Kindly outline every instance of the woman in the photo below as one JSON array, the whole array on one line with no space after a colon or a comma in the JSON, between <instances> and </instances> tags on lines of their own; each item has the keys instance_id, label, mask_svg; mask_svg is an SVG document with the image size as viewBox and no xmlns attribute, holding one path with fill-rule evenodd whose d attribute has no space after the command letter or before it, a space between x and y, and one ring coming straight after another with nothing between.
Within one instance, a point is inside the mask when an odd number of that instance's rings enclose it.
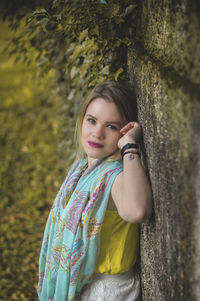
<instances>
[{"instance_id":1,"label":"woman","mask_svg":"<svg viewBox=\"0 0 200 301\"><path fill-rule=\"evenodd\" d=\"M150 186L140 161L140 156L137 143L141 132L140 125L134 121L136 117L135 105L126 88L114 82L106 82L97 86L91 93L83 105L77 123L76 131L77 143L77 159L70 170L57 196L50 213L45 230L40 257L39 268L39 284L38 293L40 301L52 300L56 301L75 300L106 300L110 301L129 300L133 301L137 299L139 292L139 283L135 267L138 240L137 223L142 222L150 216L152 205Z\"/></svg>"}]
</instances>

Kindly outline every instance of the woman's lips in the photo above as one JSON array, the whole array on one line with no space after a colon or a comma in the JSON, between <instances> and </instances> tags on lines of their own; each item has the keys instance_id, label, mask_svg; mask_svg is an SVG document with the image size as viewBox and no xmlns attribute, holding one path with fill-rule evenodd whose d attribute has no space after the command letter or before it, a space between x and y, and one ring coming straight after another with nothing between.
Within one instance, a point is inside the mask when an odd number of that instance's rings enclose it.
<instances>
[{"instance_id":1,"label":"woman's lips","mask_svg":"<svg viewBox=\"0 0 200 301\"><path fill-rule=\"evenodd\" d=\"M88 144L93 147L98 148L102 148L105 147L101 144L90 141L88 141Z\"/></svg>"}]
</instances>

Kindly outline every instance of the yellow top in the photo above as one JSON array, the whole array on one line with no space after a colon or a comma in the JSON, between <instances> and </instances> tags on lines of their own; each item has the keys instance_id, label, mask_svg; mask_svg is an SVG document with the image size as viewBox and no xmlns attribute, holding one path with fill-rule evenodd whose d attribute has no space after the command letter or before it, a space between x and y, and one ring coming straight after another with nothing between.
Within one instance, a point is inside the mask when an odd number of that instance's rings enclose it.
<instances>
[{"instance_id":1,"label":"yellow top","mask_svg":"<svg viewBox=\"0 0 200 301\"><path fill-rule=\"evenodd\" d=\"M135 264L137 259L138 241L138 224L132 223L127 222L121 218L116 210L110 210L106 209L105 215L101 231L100 251L99 254L95 271L95 273L112 274L118 274L123 273L127 271ZM70 197L68 197L65 202L65 207L68 202Z\"/></svg>"},{"instance_id":2,"label":"yellow top","mask_svg":"<svg viewBox=\"0 0 200 301\"><path fill-rule=\"evenodd\" d=\"M111 210L106 210L106 211L101 231L101 240L100 251L95 271L95 273L113 274L117 274L122 273L127 271L135 264L137 259L138 239L138 225L124 221L119 215L117 211Z\"/></svg>"}]
</instances>

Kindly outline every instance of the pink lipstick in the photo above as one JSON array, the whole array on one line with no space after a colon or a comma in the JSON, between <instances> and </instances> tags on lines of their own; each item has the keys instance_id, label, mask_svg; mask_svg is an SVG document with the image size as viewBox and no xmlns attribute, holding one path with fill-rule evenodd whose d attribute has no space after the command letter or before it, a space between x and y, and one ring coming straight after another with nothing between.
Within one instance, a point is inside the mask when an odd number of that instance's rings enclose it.
<instances>
[{"instance_id":1,"label":"pink lipstick","mask_svg":"<svg viewBox=\"0 0 200 301\"><path fill-rule=\"evenodd\" d=\"M91 147L98 148L102 148L105 147L101 144L90 141L88 141L88 143Z\"/></svg>"}]
</instances>

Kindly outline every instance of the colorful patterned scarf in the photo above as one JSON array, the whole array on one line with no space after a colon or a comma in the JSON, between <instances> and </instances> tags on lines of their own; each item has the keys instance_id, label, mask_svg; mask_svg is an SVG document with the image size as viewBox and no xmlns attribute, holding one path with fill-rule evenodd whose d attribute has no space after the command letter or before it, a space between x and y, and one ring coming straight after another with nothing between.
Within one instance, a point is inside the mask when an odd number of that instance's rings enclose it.
<instances>
[{"instance_id":1,"label":"colorful patterned scarf","mask_svg":"<svg viewBox=\"0 0 200 301\"><path fill-rule=\"evenodd\" d=\"M76 294L80 292L84 285L90 283L92 276L94 272L100 246L100 232L104 217L110 192L114 179L122 170L122 164L120 161L108 162L105 160L98 160L91 166L84 171L87 164L87 158L74 163L60 189L50 212L45 229L39 262L39 278L38 293L40 301L65 301L74 300ZM66 199L69 199L67 206L64 206Z\"/></svg>"}]
</instances>

